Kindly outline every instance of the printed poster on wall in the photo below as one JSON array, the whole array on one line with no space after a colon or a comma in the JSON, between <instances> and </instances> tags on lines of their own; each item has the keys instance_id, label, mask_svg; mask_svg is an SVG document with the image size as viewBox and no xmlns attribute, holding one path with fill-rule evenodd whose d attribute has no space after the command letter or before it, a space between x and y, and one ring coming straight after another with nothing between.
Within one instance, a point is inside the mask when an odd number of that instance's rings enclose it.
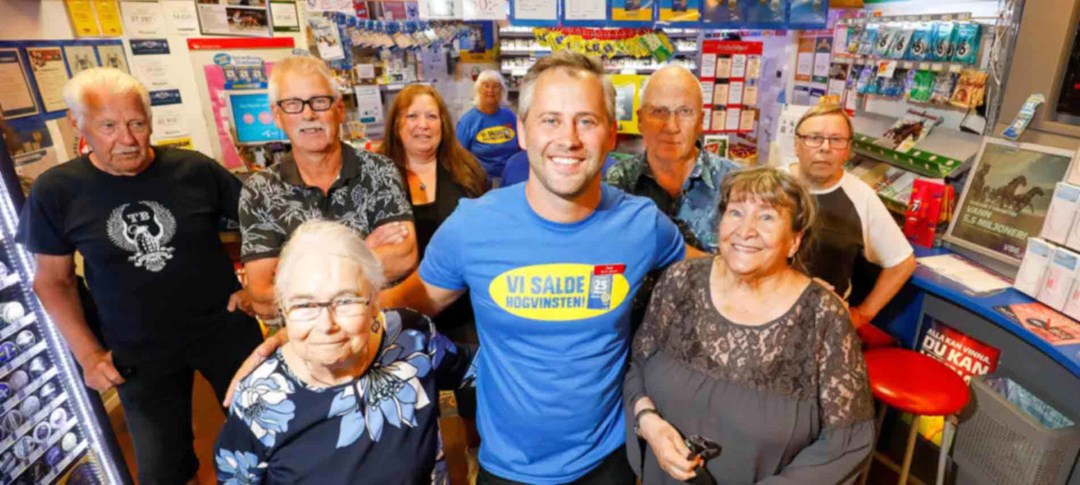
<instances>
[{"instance_id":1,"label":"printed poster on wall","mask_svg":"<svg viewBox=\"0 0 1080 485\"><path fill-rule=\"evenodd\" d=\"M128 66L125 53L122 45L98 45L96 48L102 66L121 70L127 73L131 73Z\"/></svg>"},{"instance_id":2,"label":"printed poster on wall","mask_svg":"<svg viewBox=\"0 0 1080 485\"><path fill-rule=\"evenodd\" d=\"M507 20L507 0L463 0L464 20Z\"/></svg>"},{"instance_id":3,"label":"printed poster on wall","mask_svg":"<svg viewBox=\"0 0 1080 485\"><path fill-rule=\"evenodd\" d=\"M1040 234L1056 184L1064 179L1072 162L1074 152L1031 144L1017 143L987 137L973 166L945 239L955 244L1008 263L1018 265L1027 247L1027 240Z\"/></svg>"},{"instance_id":4,"label":"printed poster on wall","mask_svg":"<svg viewBox=\"0 0 1080 485\"><path fill-rule=\"evenodd\" d=\"M173 35L190 36L199 34L199 27L197 10L195 4L188 0L165 0L160 4L164 13L169 35Z\"/></svg>"},{"instance_id":5,"label":"printed poster on wall","mask_svg":"<svg viewBox=\"0 0 1080 485\"><path fill-rule=\"evenodd\" d=\"M639 126L638 111L640 107L640 89L647 76L639 75L614 74L610 76L616 92L616 108L617 132L623 134L640 134Z\"/></svg>"},{"instance_id":6,"label":"printed poster on wall","mask_svg":"<svg viewBox=\"0 0 1080 485\"><path fill-rule=\"evenodd\" d=\"M5 119L15 118L37 114L39 110L31 89L29 79L22 62L22 57L18 49L0 49L0 108Z\"/></svg>"},{"instance_id":7,"label":"printed poster on wall","mask_svg":"<svg viewBox=\"0 0 1080 485\"><path fill-rule=\"evenodd\" d=\"M33 179L39 174L58 163L54 147L54 143L44 120L40 117L26 117L21 119L9 120L9 126L14 133L12 140L6 140L7 145L11 152L16 171L19 175Z\"/></svg>"},{"instance_id":8,"label":"printed poster on wall","mask_svg":"<svg viewBox=\"0 0 1080 485\"><path fill-rule=\"evenodd\" d=\"M97 60L97 57L94 51L94 47L90 45L69 45L63 47L64 54L69 72L73 76L83 71L100 65Z\"/></svg>"},{"instance_id":9,"label":"printed poster on wall","mask_svg":"<svg viewBox=\"0 0 1080 485\"><path fill-rule=\"evenodd\" d=\"M73 33L76 38L89 37L97 37L101 35L101 31L97 21L97 17L95 13L93 3L89 0L65 0L64 4L70 21Z\"/></svg>"},{"instance_id":10,"label":"printed poster on wall","mask_svg":"<svg viewBox=\"0 0 1080 485\"><path fill-rule=\"evenodd\" d=\"M649 22L654 22L653 2L649 0L611 0L611 12L610 19L614 21ZM606 3L602 0L592 0L597 2ZM573 2L579 0L569 0Z\"/></svg>"},{"instance_id":11,"label":"printed poster on wall","mask_svg":"<svg viewBox=\"0 0 1080 485\"><path fill-rule=\"evenodd\" d=\"M272 35L270 24L270 12L267 0L248 0L243 6L232 0L199 0L197 7L201 32L205 35L260 36L268 36Z\"/></svg>"},{"instance_id":12,"label":"printed poster on wall","mask_svg":"<svg viewBox=\"0 0 1080 485\"><path fill-rule=\"evenodd\" d=\"M122 3L122 12L125 29L129 37L157 37L164 34L164 18L162 5L156 1L150 2L145 1L126 1Z\"/></svg>"},{"instance_id":13,"label":"printed poster on wall","mask_svg":"<svg viewBox=\"0 0 1080 485\"><path fill-rule=\"evenodd\" d=\"M462 0L426 0L418 2L420 20L451 20L463 18L463 9Z\"/></svg>"},{"instance_id":14,"label":"printed poster on wall","mask_svg":"<svg viewBox=\"0 0 1080 485\"><path fill-rule=\"evenodd\" d=\"M659 0L659 20L665 22L695 22L701 19L701 0Z\"/></svg>"},{"instance_id":15,"label":"printed poster on wall","mask_svg":"<svg viewBox=\"0 0 1080 485\"><path fill-rule=\"evenodd\" d=\"M469 32L458 39L461 62L466 63L496 63L495 23L491 22L466 22Z\"/></svg>"},{"instance_id":16,"label":"printed poster on wall","mask_svg":"<svg viewBox=\"0 0 1080 485\"><path fill-rule=\"evenodd\" d=\"M271 0L270 7L272 25L274 32L299 32L300 28L298 11L295 1L291 0Z\"/></svg>"},{"instance_id":17,"label":"printed poster on wall","mask_svg":"<svg viewBox=\"0 0 1080 485\"><path fill-rule=\"evenodd\" d=\"M26 50L36 84L45 112L51 112L65 110L66 106L62 96L63 86L69 79L63 56L61 47L41 47L39 48L27 48Z\"/></svg>"},{"instance_id":18,"label":"printed poster on wall","mask_svg":"<svg viewBox=\"0 0 1080 485\"><path fill-rule=\"evenodd\" d=\"M124 35L119 6L117 0L92 0L99 25L103 36L110 37L118 37Z\"/></svg>"},{"instance_id":19,"label":"printed poster on wall","mask_svg":"<svg viewBox=\"0 0 1080 485\"><path fill-rule=\"evenodd\" d=\"M700 79L703 86L711 84L712 88L705 88L704 92L710 92L711 96L703 100L704 110L711 115L705 121L704 133L737 133L748 134L756 131L758 113L758 95L762 59L763 43L756 42L705 40L702 44L702 57Z\"/></svg>"}]
</instances>

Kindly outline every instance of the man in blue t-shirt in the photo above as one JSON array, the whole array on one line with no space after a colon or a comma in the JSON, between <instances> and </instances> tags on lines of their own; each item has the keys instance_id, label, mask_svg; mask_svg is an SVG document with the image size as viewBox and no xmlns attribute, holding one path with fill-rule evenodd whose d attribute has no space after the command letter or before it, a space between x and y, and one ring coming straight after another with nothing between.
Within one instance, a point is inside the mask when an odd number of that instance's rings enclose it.
<instances>
[{"instance_id":1,"label":"man in blue t-shirt","mask_svg":"<svg viewBox=\"0 0 1080 485\"><path fill-rule=\"evenodd\" d=\"M520 98L519 140L529 154L531 173L527 183L493 191L476 200L464 200L433 236L419 270L400 285L382 293L383 307L412 307L432 316L469 291L481 344L475 363L478 401L477 423L481 439L479 484L627 484L636 481L625 454L626 429L620 393L630 340L629 316L632 298L647 273L661 269L685 256L684 240L673 223L648 199L631 196L601 183L600 169L616 140L614 90L598 60L563 50L537 61L524 78ZM272 353L281 338L270 339L242 369L240 377Z\"/></svg>"},{"instance_id":2,"label":"man in blue t-shirt","mask_svg":"<svg viewBox=\"0 0 1080 485\"><path fill-rule=\"evenodd\" d=\"M676 227L648 199L633 197L601 183L600 169L615 143L614 93L597 60L562 51L537 62L523 81L518 135L530 158L531 175L527 182L462 203L433 237L418 273L386 295L386 299L436 313L469 289L482 348L477 357L478 427L482 439L478 483L634 483L624 455L625 426L619 393L630 339L629 312L633 295L646 275L684 257L684 242Z\"/></svg>"}]
</instances>

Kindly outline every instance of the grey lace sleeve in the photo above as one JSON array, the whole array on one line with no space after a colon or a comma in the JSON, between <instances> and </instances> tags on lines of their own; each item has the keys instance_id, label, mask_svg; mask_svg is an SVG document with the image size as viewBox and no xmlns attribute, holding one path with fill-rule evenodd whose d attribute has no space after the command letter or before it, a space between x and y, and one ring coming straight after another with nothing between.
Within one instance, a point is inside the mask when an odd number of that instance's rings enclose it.
<instances>
[{"instance_id":1,"label":"grey lace sleeve","mask_svg":"<svg viewBox=\"0 0 1080 485\"><path fill-rule=\"evenodd\" d=\"M816 440L797 454L791 463L777 475L761 481L759 485L779 485L811 483L842 483L850 481L872 450L874 433L873 411L863 356L848 314L838 298L826 291L820 291L822 297L818 299L816 313L818 320L816 349L819 378L819 400L821 412L822 431Z\"/></svg>"},{"instance_id":2,"label":"grey lace sleeve","mask_svg":"<svg viewBox=\"0 0 1080 485\"><path fill-rule=\"evenodd\" d=\"M826 291L819 300L816 349L819 381L818 390L823 428L840 427L872 419L873 409L862 351L848 313L838 298Z\"/></svg>"},{"instance_id":3,"label":"grey lace sleeve","mask_svg":"<svg viewBox=\"0 0 1080 485\"><path fill-rule=\"evenodd\" d=\"M663 273L655 288L641 325L633 339L630 364L624 380L624 401L629 408L641 397L645 395L645 387L640 367L660 348L664 338L670 334L669 328L676 315L676 296L688 286L685 263L677 263Z\"/></svg>"}]
</instances>

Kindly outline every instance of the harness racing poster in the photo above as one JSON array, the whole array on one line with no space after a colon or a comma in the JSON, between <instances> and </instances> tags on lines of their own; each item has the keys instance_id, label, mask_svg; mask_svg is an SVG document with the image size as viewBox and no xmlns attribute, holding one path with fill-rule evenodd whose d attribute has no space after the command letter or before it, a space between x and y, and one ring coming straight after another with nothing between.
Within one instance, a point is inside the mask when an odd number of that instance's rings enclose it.
<instances>
[{"instance_id":1,"label":"harness racing poster","mask_svg":"<svg viewBox=\"0 0 1080 485\"><path fill-rule=\"evenodd\" d=\"M1025 143L1016 143L994 138L986 138L969 176L956 213L946 237L949 242L1014 265L1019 265L1025 251L1028 237L1037 237L1042 229L1056 184L1064 179L1072 163L1074 152Z\"/></svg>"}]
</instances>

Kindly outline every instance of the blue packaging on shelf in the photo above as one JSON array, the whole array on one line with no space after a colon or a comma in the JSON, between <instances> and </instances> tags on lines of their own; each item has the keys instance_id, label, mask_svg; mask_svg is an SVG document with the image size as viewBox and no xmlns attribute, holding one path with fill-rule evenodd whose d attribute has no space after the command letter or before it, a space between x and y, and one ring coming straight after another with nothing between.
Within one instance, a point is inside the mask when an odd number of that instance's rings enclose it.
<instances>
[{"instance_id":1,"label":"blue packaging on shelf","mask_svg":"<svg viewBox=\"0 0 1080 485\"><path fill-rule=\"evenodd\" d=\"M881 26L877 24L869 24L866 27L861 37L858 49L856 53L858 55L866 56L871 55L876 44L878 38L880 34Z\"/></svg>"},{"instance_id":2,"label":"blue packaging on shelf","mask_svg":"<svg viewBox=\"0 0 1080 485\"><path fill-rule=\"evenodd\" d=\"M932 34L932 45L931 58L935 61L948 62L952 60L953 54L953 46L954 24L951 22L936 22L933 27Z\"/></svg>"},{"instance_id":3,"label":"blue packaging on shelf","mask_svg":"<svg viewBox=\"0 0 1080 485\"><path fill-rule=\"evenodd\" d=\"M901 27L897 24L887 24L882 26L873 50L873 56L880 58L886 58L889 56L894 40L900 35Z\"/></svg>"},{"instance_id":4,"label":"blue packaging on shelf","mask_svg":"<svg viewBox=\"0 0 1080 485\"><path fill-rule=\"evenodd\" d=\"M931 59L931 50L933 30L933 25L929 23L919 23L916 26L909 42L908 59L918 61L922 61Z\"/></svg>"},{"instance_id":5,"label":"blue packaging on shelf","mask_svg":"<svg viewBox=\"0 0 1080 485\"><path fill-rule=\"evenodd\" d=\"M954 50L953 61L966 64L976 64L978 59L978 53L981 41L981 24L969 22L965 22L957 25L955 29L954 42Z\"/></svg>"},{"instance_id":6,"label":"blue packaging on shelf","mask_svg":"<svg viewBox=\"0 0 1080 485\"><path fill-rule=\"evenodd\" d=\"M889 54L888 57L892 59L905 59L909 50L910 41L913 35L915 28L914 24L903 24L894 38L889 50Z\"/></svg>"}]
</instances>

